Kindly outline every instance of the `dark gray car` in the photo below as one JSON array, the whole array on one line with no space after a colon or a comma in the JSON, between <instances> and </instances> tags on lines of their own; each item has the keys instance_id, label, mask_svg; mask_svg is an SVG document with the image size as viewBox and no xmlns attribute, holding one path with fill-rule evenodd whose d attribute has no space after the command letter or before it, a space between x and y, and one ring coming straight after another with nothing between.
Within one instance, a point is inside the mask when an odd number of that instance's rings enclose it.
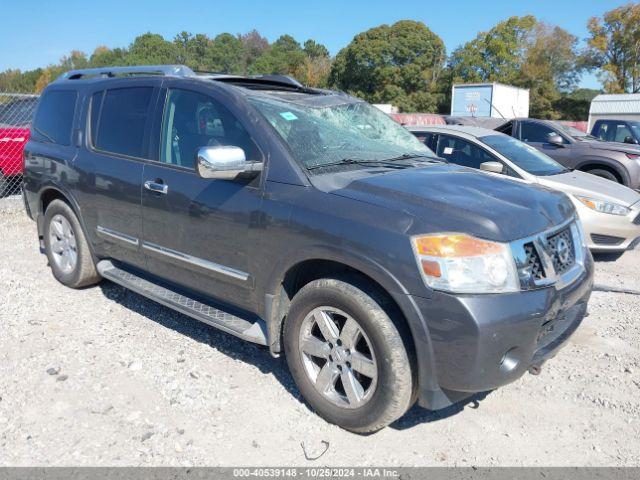
<instances>
[{"instance_id":1,"label":"dark gray car","mask_svg":"<svg viewBox=\"0 0 640 480\"><path fill-rule=\"evenodd\" d=\"M566 167L583 171L623 184L636 190L640 190L640 148L635 145L603 141L577 129L554 121L531 119L514 119L494 129L512 136L533 146L554 159Z\"/></svg>"},{"instance_id":2,"label":"dark gray car","mask_svg":"<svg viewBox=\"0 0 640 480\"><path fill-rule=\"evenodd\" d=\"M103 277L242 339L266 346L274 356L284 353L295 382L310 405L327 420L357 432L375 431L401 417L416 399L424 407L440 409L469 396L510 383L554 355L583 320L592 286L593 264L573 205L564 194L492 176L440 160L410 133L369 104L342 93L308 88L284 77L198 76L185 67L159 66L72 71L44 89L26 149L25 202L56 280L74 288L95 284Z\"/></svg>"}]
</instances>

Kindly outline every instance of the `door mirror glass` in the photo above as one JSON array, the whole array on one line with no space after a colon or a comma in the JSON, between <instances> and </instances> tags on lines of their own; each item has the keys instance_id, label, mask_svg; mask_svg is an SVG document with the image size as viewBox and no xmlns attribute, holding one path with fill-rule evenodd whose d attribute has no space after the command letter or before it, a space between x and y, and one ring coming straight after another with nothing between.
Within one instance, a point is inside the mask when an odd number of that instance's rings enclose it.
<instances>
[{"instance_id":1,"label":"door mirror glass","mask_svg":"<svg viewBox=\"0 0 640 480\"><path fill-rule=\"evenodd\" d=\"M548 143L552 144L553 145L559 145L557 146L563 145L564 141L562 137L558 134L556 133L552 133L548 135L547 139Z\"/></svg>"},{"instance_id":2,"label":"door mirror glass","mask_svg":"<svg viewBox=\"0 0 640 480\"><path fill-rule=\"evenodd\" d=\"M489 162L484 162L480 164L480 170L488 172L497 173L502 174L504 171L504 167L502 163L495 161L487 161Z\"/></svg>"},{"instance_id":3,"label":"door mirror glass","mask_svg":"<svg viewBox=\"0 0 640 480\"><path fill-rule=\"evenodd\" d=\"M262 169L262 162L255 162L247 161L244 150L241 148L233 146L208 146L199 148L196 161L196 169L201 178L233 180L244 174L258 174Z\"/></svg>"}]
</instances>

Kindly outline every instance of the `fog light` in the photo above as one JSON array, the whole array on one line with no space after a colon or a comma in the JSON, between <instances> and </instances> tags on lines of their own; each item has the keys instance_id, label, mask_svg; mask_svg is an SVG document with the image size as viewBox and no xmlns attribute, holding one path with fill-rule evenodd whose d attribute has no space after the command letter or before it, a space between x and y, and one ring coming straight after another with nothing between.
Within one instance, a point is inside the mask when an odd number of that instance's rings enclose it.
<instances>
[{"instance_id":1,"label":"fog light","mask_svg":"<svg viewBox=\"0 0 640 480\"><path fill-rule=\"evenodd\" d=\"M500 363L500 371L503 373L509 373L516 369L520 362L520 349L517 347L513 347L506 352L503 356Z\"/></svg>"}]
</instances>

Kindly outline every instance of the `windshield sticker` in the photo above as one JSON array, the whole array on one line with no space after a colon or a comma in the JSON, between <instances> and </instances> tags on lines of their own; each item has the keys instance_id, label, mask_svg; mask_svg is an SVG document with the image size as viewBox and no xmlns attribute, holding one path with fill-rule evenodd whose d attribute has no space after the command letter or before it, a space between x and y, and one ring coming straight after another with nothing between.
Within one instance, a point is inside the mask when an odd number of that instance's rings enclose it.
<instances>
[{"instance_id":1,"label":"windshield sticker","mask_svg":"<svg viewBox=\"0 0 640 480\"><path fill-rule=\"evenodd\" d=\"M285 112L280 112L280 116L286 120L289 121L297 120L297 116L291 112L287 112L289 111Z\"/></svg>"},{"instance_id":2,"label":"windshield sticker","mask_svg":"<svg viewBox=\"0 0 640 480\"><path fill-rule=\"evenodd\" d=\"M446 155L451 155L453 152L453 148L451 147L446 147L445 149L444 147L444 152L442 152Z\"/></svg>"}]
</instances>

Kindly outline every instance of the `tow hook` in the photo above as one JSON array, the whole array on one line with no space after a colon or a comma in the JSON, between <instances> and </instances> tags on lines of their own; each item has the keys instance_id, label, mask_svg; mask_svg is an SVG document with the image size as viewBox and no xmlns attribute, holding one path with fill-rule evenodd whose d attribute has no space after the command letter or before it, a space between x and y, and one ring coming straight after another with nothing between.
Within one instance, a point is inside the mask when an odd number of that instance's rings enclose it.
<instances>
[{"instance_id":1,"label":"tow hook","mask_svg":"<svg viewBox=\"0 0 640 480\"><path fill-rule=\"evenodd\" d=\"M531 365L528 370L531 375L535 375L536 376L540 374L542 370L542 369L541 365Z\"/></svg>"}]
</instances>

